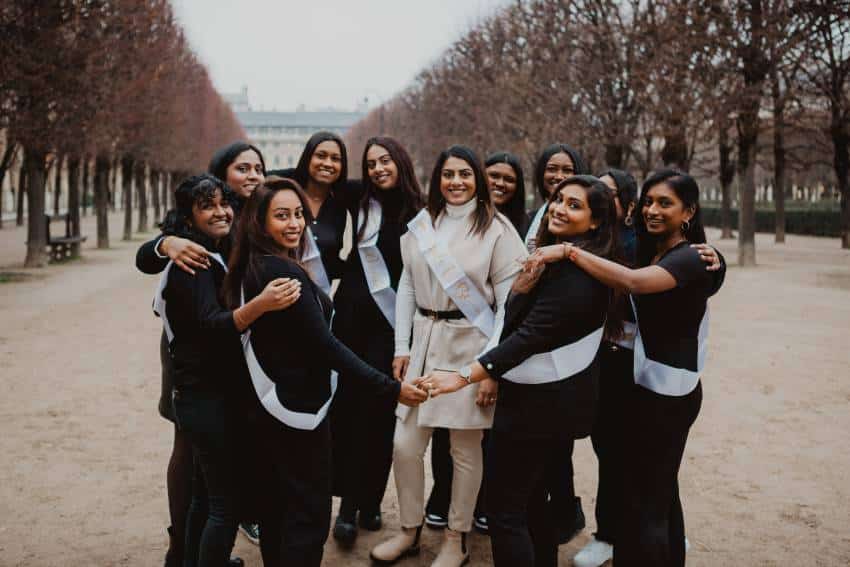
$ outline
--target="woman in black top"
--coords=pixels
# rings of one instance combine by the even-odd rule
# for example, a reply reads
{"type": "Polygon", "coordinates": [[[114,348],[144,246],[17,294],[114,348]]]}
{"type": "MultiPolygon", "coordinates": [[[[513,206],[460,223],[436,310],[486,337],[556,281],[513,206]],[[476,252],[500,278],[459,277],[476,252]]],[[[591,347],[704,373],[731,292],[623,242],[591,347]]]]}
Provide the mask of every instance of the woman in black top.
{"type": "Polygon", "coordinates": [[[414,406],[424,399],[423,393],[409,384],[403,385],[363,362],[332,335],[329,329],[332,301],[310,278],[300,264],[310,212],[306,196],[294,180],[276,179],[259,188],[248,202],[238,229],[238,236],[225,286],[227,301],[234,306],[257,295],[268,282],[280,277],[297,278],[302,284],[302,293],[295,305],[284,311],[268,313],[255,322],[245,343],[247,360],[252,382],[263,407],[258,438],[266,446],[264,468],[271,478],[264,520],[261,524],[261,548],[265,565],[319,565],[330,522],[331,501],[330,434],[326,413],[336,385],[335,369],[378,400],[395,400],[414,406]]]}
{"type": "Polygon", "coordinates": [[[218,293],[224,277],[235,196],[225,184],[209,174],[188,178],[175,191],[176,208],[168,212],[162,227],[164,234],[186,239],[205,247],[211,258],[211,267],[193,275],[169,265],[164,272],[154,307],[163,320],[169,360],[172,364],[174,387],[174,414],[182,435],[189,439],[196,457],[196,480],[193,484],[195,493],[186,529],[184,565],[223,565],[229,556],[236,530],[237,472],[235,434],[239,427],[241,400],[250,399],[246,387],[244,362],[237,335],[265,311],[276,307],[274,287],[267,287],[253,302],[231,312],[220,308],[218,293]]]}
{"type": "MultiPolygon", "coordinates": [[[[405,150],[395,139],[375,136],[366,142],[362,163],[363,192],[358,208],[353,211],[354,239],[334,300],[336,310],[333,322],[333,332],[342,342],[367,363],[387,374],[393,374],[395,300],[395,293],[403,267],[399,239],[407,230],[407,224],[424,204],[411,159],[405,150]],[[364,268],[365,257],[369,276],[364,268]]],[[[333,441],[334,493],[343,497],[333,531],[334,539],[345,545],[352,544],[357,533],[355,517],[359,510],[361,527],[374,531],[381,528],[380,505],[385,491],[392,462],[395,400],[375,399],[366,392],[360,392],[347,376],[343,376],[331,410],[331,429],[333,441]]]]}
{"type": "MultiPolygon", "coordinates": [[[[596,356],[603,333],[617,334],[620,322],[614,315],[610,290],[566,261],[519,275],[508,303],[500,344],[458,372],[433,372],[417,382],[434,396],[458,390],[465,385],[491,377],[499,380],[499,391],[485,472],[487,479],[487,512],[495,565],[557,565],[557,545],[572,536],[572,521],[563,522],[563,508],[571,509],[575,496],[564,482],[561,455],[571,454],[574,440],[589,434],[594,418],[598,387],[598,364],[596,356]]],[[[540,243],[569,242],[610,258],[618,257],[615,213],[611,195],[604,183],[591,176],[572,176],[555,188],[540,235],[540,243]]]]}
{"type": "Polygon", "coordinates": [[[277,170],[269,174],[296,180],[307,195],[311,217],[308,228],[321,255],[321,268],[325,275],[316,273],[320,266],[309,261],[304,262],[305,267],[327,294],[330,282],[343,276],[344,260],[340,258],[348,212],[355,206],[362,194],[359,184],[348,180],[348,160],[346,147],[341,137],[331,132],[321,131],[310,137],[303,150],[295,169],[277,170]],[[323,282],[326,275],[327,285],[323,282]]]}
{"type": "Polygon", "coordinates": [[[550,261],[566,256],[577,266],[607,285],[630,293],[636,310],[637,327],[634,344],[634,380],[636,385],[629,400],[621,434],[625,451],[623,458],[628,470],[623,489],[624,502],[614,553],[614,563],[619,566],[682,566],[685,562],[685,532],[677,478],[689,430],[699,412],[702,396],[699,374],[703,371],[708,327],[707,299],[722,286],[724,271],[707,271],[700,254],[691,244],[705,242],[699,204],[699,189],[692,176],[673,170],[663,170],[646,179],[637,208],[637,269],[630,269],[569,245],[540,249],[536,261],[550,261]]]}
{"type": "Polygon", "coordinates": [[[530,224],[524,239],[529,251],[533,251],[536,246],[535,242],[539,232],[542,219],[547,209],[548,203],[556,187],[565,179],[574,175],[590,174],[590,171],[580,153],[566,143],[555,143],[545,148],[536,162],[534,173],[534,182],[543,203],[531,217],[530,224]]]}
{"type": "MultiPolygon", "coordinates": [[[[192,493],[192,451],[188,438],[175,427],[172,451],[169,461],[167,477],[168,495],[171,525],[168,529],[170,540],[165,562],[169,565],[182,565],[184,528],[192,493]]],[[[234,193],[233,209],[234,219],[238,217],[240,206],[264,179],[265,167],[262,153],[253,145],[243,142],[235,142],[216,151],[208,166],[208,172],[226,183],[234,193]]],[[[171,260],[179,268],[190,274],[209,268],[211,264],[208,250],[196,241],[173,234],[162,234],[139,247],[136,258],[137,269],[146,274],[157,274],[162,272],[171,260]]],[[[160,344],[160,356],[162,368],[162,388],[158,407],[161,415],[170,421],[175,422],[172,403],[173,371],[164,332],[160,344]]],[[[280,308],[285,308],[296,300],[299,292],[299,284],[293,281],[276,283],[280,308]]]]}
{"type": "Polygon", "coordinates": [[[493,201],[498,211],[505,215],[515,227],[521,238],[525,238],[530,223],[530,219],[525,208],[525,202],[526,196],[523,171],[518,157],[508,152],[497,152],[489,156],[485,161],[485,167],[488,186],[493,201]]]}

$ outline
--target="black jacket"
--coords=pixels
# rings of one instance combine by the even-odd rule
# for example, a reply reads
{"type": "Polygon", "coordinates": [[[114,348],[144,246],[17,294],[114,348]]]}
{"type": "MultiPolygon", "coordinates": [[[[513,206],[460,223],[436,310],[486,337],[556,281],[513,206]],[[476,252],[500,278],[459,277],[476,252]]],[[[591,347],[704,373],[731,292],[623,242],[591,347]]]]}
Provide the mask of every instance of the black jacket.
{"type": "Polygon", "coordinates": [[[531,356],[575,342],[602,326],[608,306],[610,290],[567,260],[548,265],[537,286],[528,294],[512,294],[507,302],[504,328],[500,344],[478,359],[493,378],[499,379],[499,394],[495,414],[493,429],[521,437],[579,438],[589,434],[594,420],[598,395],[598,360],[594,360],[588,368],[567,379],[543,384],[516,384],[501,376],[531,356]]]}
{"type": "Polygon", "coordinates": [[[315,285],[302,268],[293,262],[273,256],[264,256],[257,279],[246,278],[245,285],[246,302],[254,297],[273,279],[285,277],[301,280],[302,285],[300,298],[294,305],[284,310],[265,313],[251,326],[251,342],[257,358],[266,374],[276,385],[276,393],[283,406],[295,411],[316,412],[330,396],[329,376],[331,369],[337,370],[341,376],[348,376],[357,381],[356,387],[366,391],[377,397],[398,398],[401,384],[366,364],[330,333],[329,324],[332,310],[330,299],[315,285]]]}

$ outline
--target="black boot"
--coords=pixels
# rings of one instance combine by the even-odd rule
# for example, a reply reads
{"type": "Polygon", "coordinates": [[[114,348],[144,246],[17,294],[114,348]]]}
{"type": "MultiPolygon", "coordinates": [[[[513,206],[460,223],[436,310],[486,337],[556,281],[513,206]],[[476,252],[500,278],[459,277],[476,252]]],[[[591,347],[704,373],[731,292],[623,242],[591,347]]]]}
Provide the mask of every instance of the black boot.
{"type": "Polygon", "coordinates": [[[382,516],[380,511],[370,512],[361,510],[359,514],[358,523],[360,527],[369,531],[377,531],[381,529],[382,525],[382,516]]]}
{"type": "Polygon", "coordinates": [[[355,523],[356,513],[356,509],[349,499],[343,498],[338,515],[335,522],[332,534],[335,540],[341,545],[345,547],[352,546],[357,536],[357,527],[355,523]]]}

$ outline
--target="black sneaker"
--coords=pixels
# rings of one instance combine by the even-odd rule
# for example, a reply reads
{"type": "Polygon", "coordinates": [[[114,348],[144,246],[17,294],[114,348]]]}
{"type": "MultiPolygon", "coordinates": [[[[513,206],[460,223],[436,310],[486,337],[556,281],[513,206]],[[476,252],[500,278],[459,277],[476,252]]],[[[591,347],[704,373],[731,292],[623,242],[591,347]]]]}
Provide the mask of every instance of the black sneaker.
{"type": "Polygon", "coordinates": [[[428,513],[425,517],[425,523],[429,528],[437,530],[441,530],[447,527],[448,523],[447,517],[445,516],[433,513],[428,513]]]}
{"type": "Polygon", "coordinates": [[[481,515],[474,518],[474,526],[476,530],[480,533],[484,535],[488,535],[489,531],[487,518],[485,515],[481,515]]]}
{"type": "Polygon", "coordinates": [[[259,531],[259,527],[257,524],[244,522],[239,524],[239,529],[248,540],[255,545],[259,544],[260,535],[259,531]]]}
{"type": "Polygon", "coordinates": [[[358,523],[360,527],[369,531],[377,531],[381,529],[382,525],[382,516],[380,512],[365,512],[361,510],[358,519],[358,523]]]}
{"type": "Polygon", "coordinates": [[[339,514],[336,519],[332,532],[333,537],[341,546],[348,547],[352,546],[357,536],[357,526],[355,525],[354,518],[339,514]]]}

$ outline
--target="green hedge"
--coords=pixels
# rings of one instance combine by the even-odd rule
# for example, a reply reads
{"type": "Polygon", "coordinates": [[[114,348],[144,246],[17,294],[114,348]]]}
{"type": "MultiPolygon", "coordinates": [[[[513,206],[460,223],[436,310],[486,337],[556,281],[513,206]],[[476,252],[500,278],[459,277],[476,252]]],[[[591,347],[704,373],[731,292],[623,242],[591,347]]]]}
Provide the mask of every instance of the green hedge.
{"type": "MultiPolygon", "coordinates": [[[[821,236],[836,237],[840,236],[840,213],[836,210],[825,210],[821,208],[813,208],[809,210],[785,210],[786,234],[795,234],[821,236]]],[[[775,211],[757,208],[755,216],[756,231],[771,233],[775,232],[775,211]]],[[[702,205],[703,222],[707,226],[720,227],[720,206],[702,205]]],[[[737,209],[731,209],[731,224],[734,231],[738,229],[738,213],[737,209]]]]}

